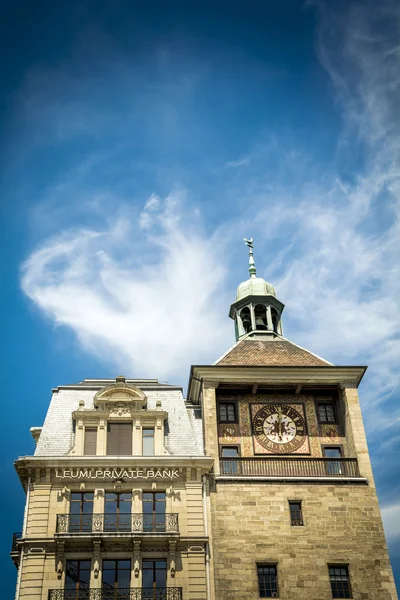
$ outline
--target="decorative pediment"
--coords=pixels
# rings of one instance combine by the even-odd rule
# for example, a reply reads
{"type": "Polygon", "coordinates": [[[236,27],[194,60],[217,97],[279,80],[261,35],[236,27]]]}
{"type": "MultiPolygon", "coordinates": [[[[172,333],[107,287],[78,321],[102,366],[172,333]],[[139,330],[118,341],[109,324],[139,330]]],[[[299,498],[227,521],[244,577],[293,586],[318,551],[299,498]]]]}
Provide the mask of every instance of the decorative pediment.
{"type": "Polygon", "coordinates": [[[145,410],[147,406],[147,398],[143,391],[133,385],[121,381],[105,387],[96,394],[94,398],[94,407],[100,410],[109,412],[109,416],[118,416],[123,417],[130,416],[132,411],[145,410]]]}

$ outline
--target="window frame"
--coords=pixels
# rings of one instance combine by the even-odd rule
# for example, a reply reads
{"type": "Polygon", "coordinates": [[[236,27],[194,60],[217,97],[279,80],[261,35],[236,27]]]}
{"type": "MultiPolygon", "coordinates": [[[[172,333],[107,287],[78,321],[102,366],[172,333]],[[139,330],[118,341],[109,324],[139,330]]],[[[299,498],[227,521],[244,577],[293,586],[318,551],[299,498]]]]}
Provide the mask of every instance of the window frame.
{"type": "Polygon", "coordinates": [[[336,600],[342,598],[349,599],[353,598],[351,582],[349,564],[341,563],[328,563],[328,572],[329,580],[331,588],[332,599],[336,600]],[[344,569],[346,570],[348,589],[348,595],[345,596],[341,595],[334,595],[334,591],[332,585],[333,582],[331,578],[331,569],[344,569]]]}
{"type": "Polygon", "coordinates": [[[301,500],[288,500],[289,510],[290,519],[290,523],[291,527],[303,527],[304,525],[304,521],[302,504],[303,504],[301,500]],[[293,516],[291,508],[294,504],[298,504],[300,507],[299,511],[295,511],[299,513],[299,519],[295,519],[293,516]],[[297,520],[299,522],[293,522],[297,520]]]}
{"type": "Polygon", "coordinates": [[[155,427],[153,426],[142,426],[142,456],[155,456],[155,427]],[[152,453],[146,453],[145,455],[144,448],[144,442],[145,438],[148,439],[152,439],[152,453]],[[149,436],[144,434],[145,431],[151,431],[153,435],[149,436]]]}
{"type": "Polygon", "coordinates": [[[333,400],[326,400],[321,399],[316,401],[316,408],[317,418],[318,424],[323,425],[340,425],[339,416],[339,412],[338,410],[337,401],[333,400]],[[321,405],[325,406],[328,405],[332,406],[335,419],[334,421],[325,420],[321,420],[320,415],[320,407],[321,405]]]}
{"type": "Polygon", "coordinates": [[[218,423],[225,424],[237,424],[238,422],[237,400],[218,400],[218,406],[217,415],[218,423]],[[231,421],[227,420],[222,420],[221,418],[221,414],[220,409],[222,405],[233,405],[234,411],[234,420],[231,421]]]}
{"type": "Polygon", "coordinates": [[[279,598],[279,590],[278,567],[278,562],[256,562],[256,569],[258,588],[259,598],[279,598]],[[260,576],[259,569],[263,568],[275,568],[275,585],[276,591],[271,591],[270,595],[263,595],[267,593],[265,582],[264,582],[264,591],[260,584],[260,576]]]}
{"type": "Polygon", "coordinates": [[[126,420],[120,420],[108,419],[106,425],[106,456],[133,456],[133,441],[134,425],[132,419],[126,420]],[[128,425],[130,426],[130,451],[128,454],[120,453],[109,453],[109,440],[110,428],[115,425],[119,426],[128,425]]]}

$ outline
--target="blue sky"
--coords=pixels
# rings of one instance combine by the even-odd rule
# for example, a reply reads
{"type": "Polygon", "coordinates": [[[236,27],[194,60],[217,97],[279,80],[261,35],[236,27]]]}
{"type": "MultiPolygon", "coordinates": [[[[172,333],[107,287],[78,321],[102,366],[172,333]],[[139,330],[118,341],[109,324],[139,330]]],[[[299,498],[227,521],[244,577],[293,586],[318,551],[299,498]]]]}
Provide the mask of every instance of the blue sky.
{"type": "Polygon", "coordinates": [[[227,314],[238,284],[247,276],[247,257],[243,237],[254,237],[257,273],[273,283],[286,306],[283,322],[285,336],[337,364],[369,364],[360,392],[366,428],[395,574],[400,579],[399,343],[400,123],[399,104],[400,78],[400,9],[395,1],[284,2],[131,2],[120,0],[57,3],[40,1],[4,4],[1,27],[3,79],[0,98],[1,140],[0,148],[2,237],[1,302],[5,333],[1,365],[5,402],[2,468],[9,484],[9,496],[3,496],[2,518],[3,586],[11,598],[17,573],[7,557],[13,531],[21,529],[24,497],[12,468],[15,457],[34,451],[28,428],[42,424],[53,387],[91,377],[112,377],[121,372],[130,377],[153,377],[186,385],[191,363],[211,363],[234,342],[233,325],[227,314]]]}

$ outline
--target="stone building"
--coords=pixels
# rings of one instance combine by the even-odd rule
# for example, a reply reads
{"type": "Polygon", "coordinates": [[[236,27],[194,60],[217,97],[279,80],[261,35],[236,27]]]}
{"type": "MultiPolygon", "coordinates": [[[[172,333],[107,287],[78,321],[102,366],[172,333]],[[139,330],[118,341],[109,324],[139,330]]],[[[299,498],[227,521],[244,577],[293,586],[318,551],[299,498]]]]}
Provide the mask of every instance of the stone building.
{"type": "Polygon", "coordinates": [[[256,275],[251,241],[246,241],[250,249],[250,278],[241,284],[229,313],[235,324],[236,343],[212,365],[196,365],[191,368],[186,401],[180,387],[145,379],[89,380],[55,388],[44,425],[31,430],[37,444],[34,455],[17,459],[16,467],[27,497],[22,533],[14,535],[12,556],[18,570],[16,599],[47,600],[246,600],[275,597],[285,600],[327,600],[333,598],[352,598],[360,600],[397,600],[397,596],[387,550],[357,392],[366,367],[334,365],[282,337],[282,305],[272,286],[256,275]]]}

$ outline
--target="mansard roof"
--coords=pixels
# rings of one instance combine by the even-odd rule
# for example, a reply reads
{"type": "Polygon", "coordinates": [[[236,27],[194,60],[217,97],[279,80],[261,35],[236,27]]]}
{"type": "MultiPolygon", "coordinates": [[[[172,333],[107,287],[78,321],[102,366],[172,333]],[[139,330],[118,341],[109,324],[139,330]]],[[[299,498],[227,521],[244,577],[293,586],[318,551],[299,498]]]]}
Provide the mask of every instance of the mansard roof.
{"type": "MultiPolygon", "coordinates": [[[[186,406],[181,387],[165,384],[159,384],[157,380],[138,380],[126,379],[126,383],[134,386],[145,392],[147,400],[147,410],[152,411],[157,410],[156,402],[161,400],[162,410],[168,413],[165,431],[165,447],[172,455],[185,456],[204,456],[202,436],[201,418],[197,407],[186,406]]],[[[73,445],[73,424],[72,413],[80,408],[80,403],[84,402],[83,409],[95,409],[94,403],[97,392],[115,383],[115,379],[87,379],[77,384],[54,387],[51,401],[35,452],[35,456],[67,456],[73,445]]]]}
{"type": "Polygon", "coordinates": [[[293,343],[288,340],[282,338],[278,338],[265,340],[248,338],[240,340],[213,364],[216,366],[328,366],[332,364],[329,362],[293,343]]]}

